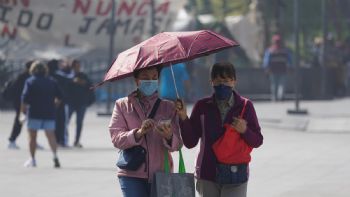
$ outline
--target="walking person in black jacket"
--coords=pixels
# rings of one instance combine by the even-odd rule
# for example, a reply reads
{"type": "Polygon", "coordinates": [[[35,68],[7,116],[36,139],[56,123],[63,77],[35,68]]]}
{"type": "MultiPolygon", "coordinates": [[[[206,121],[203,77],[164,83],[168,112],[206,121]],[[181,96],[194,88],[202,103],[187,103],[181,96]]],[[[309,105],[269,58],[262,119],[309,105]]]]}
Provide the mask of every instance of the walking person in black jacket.
{"type": "Polygon", "coordinates": [[[16,111],[16,113],[11,133],[9,139],[8,149],[19,149],[19,147],[16,143],[16,140],[20,133],[22,128],[22,124],[20,120],[19,121],[20,114],[21,96],[22,92],[26,79],[30,77],[29,71],[31,64],[34,61],[28,61],[25,65],[25,70],[17,76],[10,88],[11,88],[11,100],[16,111]]]}
{"type": "Polygon", "coordinates": [[[92,91],[93,90],[90,90],[91,85],[92,85],[87,75],[80,70],[81,65],[79,61],[77,60],[73,60],[72,64],[72,68],[74,72],[73,84],[70,90],[71,90],[70,94],[69,95],[70,99],[69,106],[69,120],[74,112],[76,113],[76,133],[74,143],[74,147],[81,148],[82,148],[82,146],[80,142],[81,132],[82,132],[83,122],[86,110],[89,105],[91,105],[94,100],[94,95],[92,91]]]}
{"type": "Polygon", "coordinates": [[[73,83],[74,73],[71,68],[71,66],[68,61],[67,59],[62,59],[57,62],[58,64],[58,68],[53,74],[53,76],[57,82],[60,89],[61,89],[63,96],[62,102],[59,104],[56,110],[56,124],[57,124],[55,133],[56,135],[56,139],[60,147],[67,147],[69,146],[68,141],[68,129],[69,113],[69,109],[68,105],[71,101],[71,95],[73,83]]]}

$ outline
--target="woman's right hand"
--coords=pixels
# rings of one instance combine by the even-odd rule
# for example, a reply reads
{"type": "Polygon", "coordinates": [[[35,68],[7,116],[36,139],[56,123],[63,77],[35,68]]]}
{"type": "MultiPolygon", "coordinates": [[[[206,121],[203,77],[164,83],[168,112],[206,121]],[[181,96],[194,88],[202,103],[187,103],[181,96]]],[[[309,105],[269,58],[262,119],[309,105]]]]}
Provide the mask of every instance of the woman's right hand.
{"type": "Polygon", "coordinates": [[[178,115],[181,120],[185,120],[187,117],[187,113],[186,106],[183,100],[177,99],[175,102],[176,111],[178,115]]]}
{"type": "Polygon", "coordinates": [[[138,142],[138,140],[147,133],[154,128],[155,124],[154,120],[150,119],[147,119],[142,122],[141,128],[136,131],[135,136],[138,142]]]}

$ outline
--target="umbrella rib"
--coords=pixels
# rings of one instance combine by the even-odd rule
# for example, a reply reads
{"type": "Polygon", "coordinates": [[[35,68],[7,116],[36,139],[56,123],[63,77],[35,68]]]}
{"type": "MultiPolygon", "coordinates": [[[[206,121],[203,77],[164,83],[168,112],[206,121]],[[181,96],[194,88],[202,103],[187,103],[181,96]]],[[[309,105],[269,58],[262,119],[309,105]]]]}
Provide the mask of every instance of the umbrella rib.
{"type": "Polygon", "coordinates": [[[191,44],[187,54],[186,55],[187,59],[188,58],[190,53],[192,49],[192,47],[194,43],[194,41],[196,41],[200,34],[199,32],[198,36],[197,34],[194,40],[193,40],[191,44]]]}
{"type": "MultiPolygon", "coordinates": [[[[138,49],[138,51],[137,58],[134,60],[138,60],[140,56],[141,52],[141,50],[142,46],[141,45],[138,49]]],[[[135,61],[135,66],[137,62],[138,61],[135,61]]],[[[136,65],[135,68],[136,70],[136,65]]]]}
{"type": "MultiPolygon", "coordinates": [[[[226,43],[227,41],[227,40],[224,36],[224,38],[218,35],[213,33],[214,32],[208,31],[207,32],[216,37],[225,41],[226,43]]],[[[230,41],[231,41],[231,40],[230,39],[230,41]]],[[[237,44],[237,43],[236,42],[236,44],[237,44]]]]}
{"type": "MultiPolygon", "coordinates": [[[[182,53],[185,54],[185,50],[182,44],[180,44],[181,50],[182,48],[182,53]]],[[[180,43],[181,43],[178,37],[176,37],[179,42],[180,43]]]]}

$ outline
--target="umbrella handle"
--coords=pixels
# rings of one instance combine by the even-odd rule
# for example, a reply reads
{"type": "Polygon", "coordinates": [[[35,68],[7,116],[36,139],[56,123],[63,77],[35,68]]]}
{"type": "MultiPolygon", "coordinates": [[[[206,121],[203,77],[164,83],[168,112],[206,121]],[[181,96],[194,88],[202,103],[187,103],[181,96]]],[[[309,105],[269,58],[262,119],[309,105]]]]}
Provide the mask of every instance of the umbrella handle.
{"type": "Polygon", "coordinates": [[[173,80],[176,93],[177,99],[179,99],[179,96],[177,87],[176,83],[173,69],[173,65],[171,64],[170,66],[173,80]]]}

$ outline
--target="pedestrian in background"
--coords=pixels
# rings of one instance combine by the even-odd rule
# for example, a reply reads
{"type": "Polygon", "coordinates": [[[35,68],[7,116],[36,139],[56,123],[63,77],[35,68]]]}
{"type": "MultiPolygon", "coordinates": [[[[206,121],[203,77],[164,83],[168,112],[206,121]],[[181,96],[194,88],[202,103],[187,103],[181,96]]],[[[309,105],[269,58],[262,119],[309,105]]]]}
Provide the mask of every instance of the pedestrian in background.
{"type": "Polygon", "coordinates": [[[247,147],[258,148],[263,142],[263,138],[255,111],[252,102],[240,96],[234,89],[236,82],[236,73],[233,65],[229,63],[215,63],[211,69],[211,83],[215,93],[210,97],[204,98],[196,102],[192,111],[190,118],[187,117],[186,107],[183,101],[177,101],[176,106],[180,121],[181,134],[184,145],[188,148],[194,148],[200,141],[200,146],[195,169],[195,175],[197,180],[196,189],[200,197],[245,197],[247,192],[248,179],[249,175],[249,163],[229,164],[223,164],[219,162],[212,148],[214,143],[223,135],[224,125],[228,124],[240,134],[240,138],[244,140],[247,147]],[[229,183],[222,183],[220,177],[225,177],[229,183]],[[245,108],[245,112],[241,118],[239,115],[245,108]],[[229,171],[220,171],[224,167],[229,171]],[[243,181],[237,181],[242,179],[243,181]]]}
{"type": "Polygon", "coordinates": [[[29,136],[29,141],[30,159],[25,162],[24,167],[36,167],[37,163],[35,158],[36,146],[37,130],[44,130],[50,146],[53,156],[54,167],[59,169],[60,165],[57,155],[57,146],[54,132],[55,130],[55,104],[58,104],[62,98],[62,94],[55,81],[48,77],[48,70],[47,66],[37,60],[31,64],[30,71],[31,76],[25,81],[25,85],[23,90],[22,97],[21,109],[22,113],[26,114],[28,120],[27,124],[29,136]]]}
{"type": "Polygon", "coordinates": [[[75,111],[76,115],[76,133],[74,142],[73,146],[78,148],[82,148],[83,147],[80,141],[84,118],[87,107],[91,105],[94,101],[95,99],[93,91],[89,89],[92,85],[92,84],[90,80],[86,74],[82,72],[80,68],[81,66],[80,62],[77,60],[73,60],[72,63],[72,70],[74,71],[74,75],[73,82],[71,89],[72,90],[69,95],[71,102],[69,102],[69,120],[75,111]]]}
{"type": "Polygon", "coordinates": [[[74,73],[71,68],[71,66],[68,60],[67,59],[63,59],[58,61],[58,68],[54,74],[53,75],[53,76],[57,82],[60,89],[61,89],[63,96],[62,103],[61,101],[57,108],[56,124],[57,124],[55,133],[58,144],[61,147],[69,147],[68,138],[68,129],[69,113],[69,109],[68,105],[71,101],[71,96],[73,84],[74,73]]]}
{"type": "Polygon", "coordinates": [[[33,61],[28,61],[25,65],[25,70],[17,76],[15,80],[12,83],[9,88],[11,89],[11,98],[10,98],[16,111],[16,113],[11,133],[9,139],[8,149],[19,149],[19,147],[16,143],[16,140],[20,133],[22,128],[22,123],[19,119],[20,115],[21,96],[24,86],[26,80],[30,77],[29,70],[31,65],[33,61]]]}
{"type": "Polygon", "coordinates": [[[282,101],[285,96],[285,88],[287,80],[287,75],[292,66],[292,59],[290,50],[285,46],[280,34],[277,34],[272,37],[272,44],[265,52],[263,60],[263,68],[267,71],[265,72],[269,75],[270,83],[271,97],[272,101],[282,101]]]}

